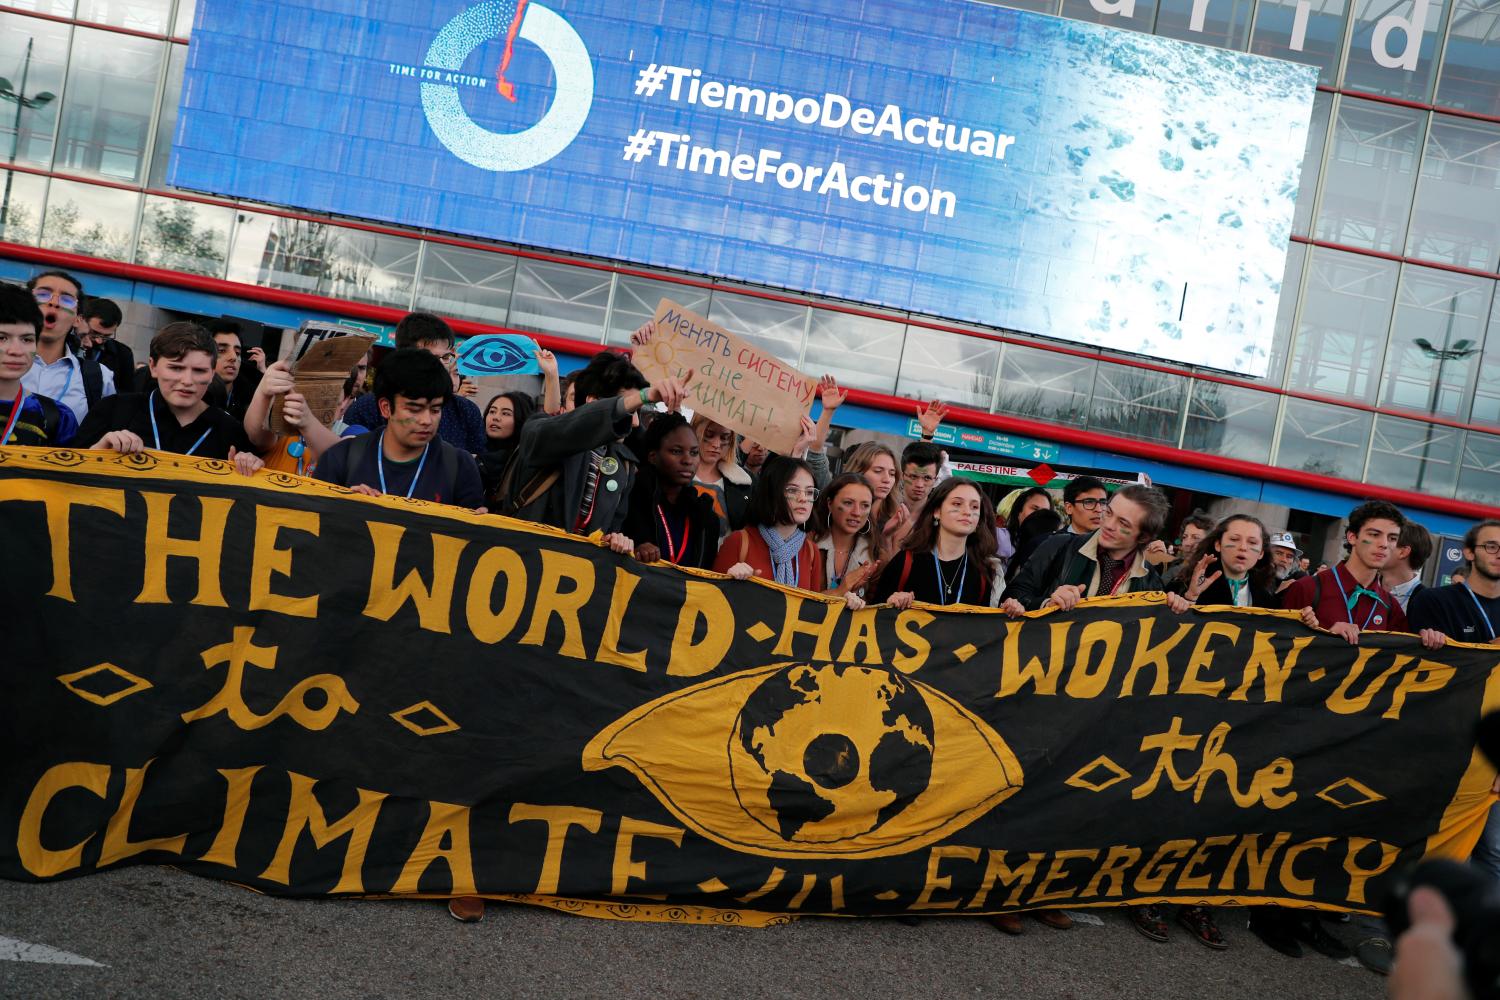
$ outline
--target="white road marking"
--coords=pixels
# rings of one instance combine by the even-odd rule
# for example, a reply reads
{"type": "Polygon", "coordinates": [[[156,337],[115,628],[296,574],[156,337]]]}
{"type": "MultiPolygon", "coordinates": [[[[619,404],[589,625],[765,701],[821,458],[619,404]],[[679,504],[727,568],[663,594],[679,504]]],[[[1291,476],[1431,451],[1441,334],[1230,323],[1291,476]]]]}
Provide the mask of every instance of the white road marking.
{"type": "Polygon", "coordinates": [[[50,964],[104,967],[102,964],[81,956],[42,945],[0,936],[0,961],[12,961],[50,964]]]}

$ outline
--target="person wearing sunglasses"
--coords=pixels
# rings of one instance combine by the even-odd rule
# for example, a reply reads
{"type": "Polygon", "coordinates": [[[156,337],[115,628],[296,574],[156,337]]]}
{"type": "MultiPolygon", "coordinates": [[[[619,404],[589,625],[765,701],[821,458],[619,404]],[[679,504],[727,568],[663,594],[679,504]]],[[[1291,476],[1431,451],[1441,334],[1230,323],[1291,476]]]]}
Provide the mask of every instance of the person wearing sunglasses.
{"type": "Polygon", "coordinates": [[[96,361],[86,360],[79,356],[80,344],[73,332],[83,292],[80,280],[63,271],[48,271],[32,276],[25,288],[33,297],[43,315],[43,326],[32,368],[21,380],[26,391],[51,398],[68,408],[81,425],[91,407],[116,392],[114,374],[96,361]]]}

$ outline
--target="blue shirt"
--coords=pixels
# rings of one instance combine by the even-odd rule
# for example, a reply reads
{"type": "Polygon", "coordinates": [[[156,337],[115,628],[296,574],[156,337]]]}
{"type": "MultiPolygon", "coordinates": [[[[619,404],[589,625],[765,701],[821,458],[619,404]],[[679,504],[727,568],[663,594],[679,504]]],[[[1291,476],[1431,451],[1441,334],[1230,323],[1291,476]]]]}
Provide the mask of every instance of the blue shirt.
{"type": "MultiPolygon", "coordinates": [[[[487,451],[487,441],[482,414],[473,402],[463,397],[453,396],[444,404],[437,436],[470,455],[479,455],[487,451]]],[[[347,409],[343,419],[348,426],[359,426],[377,432],[387,421],[380,413],[376,396],[372,393],[367,393],[354,400],[347,409]]]]}
{"type": "MultiPolygon", "coordinates": [[[[55,431],[49,435],[45,425],[43,405],[39,396],[28,392],[23,399],[21,413],[8,439],[0,444],[45,447],[65,446],[72,442],[77,432],[78,423],[70,409],[49,399],[58,414],[55,431]]],[[[0,433],[9,422],[14,399],[0,400],[0,433]]]]}
{"type": "Polygon", "coordinates": [[[384,474],[384,492],[390,495],[450,504],[472,510],[485,504],[485,499],[476,462],[472,456],[460,450],[455,454],[456,474],[451,489],[444,481],[440,440],[432,442],[425,461],[396,462],[380,455],[379,431],[368,435],[346,438],[327,450],[319,459],[313,475],[320,480],[348,487],[364,484],[380,491],[382,469],[384,474]],[[362,459],[353,467],[349,467],[349,457],[354,444],[363,439],[368,441],[362,459]],[[420,477],[414,482],[420,464],[420,477]]]}

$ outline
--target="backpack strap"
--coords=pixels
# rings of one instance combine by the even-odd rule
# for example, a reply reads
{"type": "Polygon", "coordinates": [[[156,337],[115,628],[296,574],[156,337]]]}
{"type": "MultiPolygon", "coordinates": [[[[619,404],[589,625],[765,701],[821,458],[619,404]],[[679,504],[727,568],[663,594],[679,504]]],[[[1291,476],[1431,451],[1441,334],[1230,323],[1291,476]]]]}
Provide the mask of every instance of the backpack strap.
{"type": "Polygon", "coordinates": [[[912,565],[912,551],[908,548],[904,554],[903,564],[895,590],[895,592],[901,592],[905,591],[912,565]]]}
{"type": "Polygon", "coordinates": [[[372,440],[378,436],[370,431],[356,436],[351,441],[349,452],[346,461],[346,475],[352,470],[356,469],[365,459],[372,445],[372,440]]]}
{"type": "Polygon", "coordinates": [[[748,529],[741,529],[741,536],[740,553],[738,561],[743,563],[747,561],[749,542],[749,536],[748,529]]]}
{"type": "Polygon", "coordinates": [[[89,408],[94,407],[102,397],[103,391],[103,383],[102,370],[98,361],[79,358],[83,387],[89,408]]]}
{"type": "Polygon", "coordinates": [[[26,397],[36,399],[42,414],[42,427],[48,446],[56,446],[61,420],[61,416],[58,403],[49,397],[40,395],[26,397]]]}
{"type": "Polygon", "coordinates": [[[456,495],[459,472],[457,448],[438,437],[437,442],[440,446],[439,467],[439,482],[443,491],[440,495],[440,502],[451,503],[456,495]]]}

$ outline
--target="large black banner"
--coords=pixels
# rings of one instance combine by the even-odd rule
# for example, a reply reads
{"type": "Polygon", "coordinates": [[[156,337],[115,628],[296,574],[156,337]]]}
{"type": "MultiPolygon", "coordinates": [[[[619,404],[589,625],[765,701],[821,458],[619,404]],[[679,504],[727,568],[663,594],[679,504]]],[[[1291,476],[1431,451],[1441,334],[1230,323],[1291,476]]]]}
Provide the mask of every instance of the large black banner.
{"type": "Polygon", "coordinates": [[[1427,853],[1466,854],[1479,834],[1495,772],[1473,750],[1473,728],[1484,707],[1500,709],[1500,649],[1454,646],[1433,654],[1409,636],[1368,634],[1357,648],[1277,612],[1224,609],[1175,615],[1154,597],[1109,599],[1013,621],[994,611],[848,609],[817,595],[631,561],[581,538],[419,502],[370,497],[276,473],[240,478],[227,464],[148,452],[141,456],[0,448],[0,603],[6,615],[0,686],[0,876],[32,880],[75,876],[129,862],[168,863],[273,893],[432,896],[478,892],[607,916],[764,923],[792,914],[972,913],[1174,900],[1372,909],[1397,868],[1427,853]]]}

